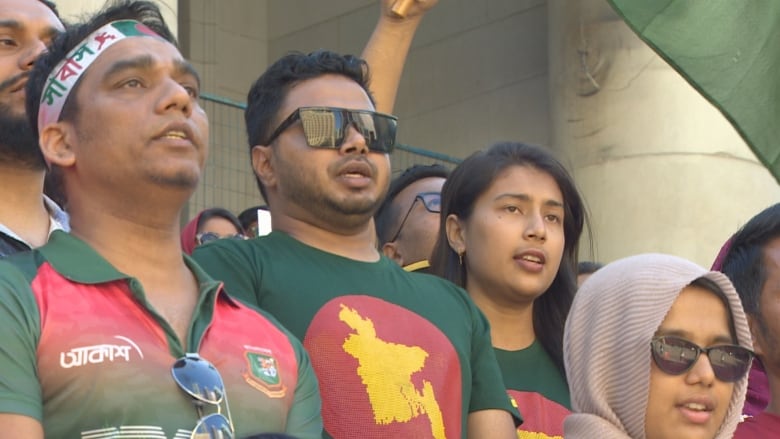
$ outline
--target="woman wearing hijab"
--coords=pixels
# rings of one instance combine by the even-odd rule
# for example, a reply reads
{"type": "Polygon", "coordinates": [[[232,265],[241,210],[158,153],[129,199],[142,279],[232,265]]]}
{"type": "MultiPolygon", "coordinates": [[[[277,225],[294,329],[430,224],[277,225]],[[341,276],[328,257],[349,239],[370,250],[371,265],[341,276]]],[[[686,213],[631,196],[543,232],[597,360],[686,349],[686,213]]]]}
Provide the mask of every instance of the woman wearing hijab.
{"type": "Polygon", "coordinates": [[[574,300],[564,331],[564,359],[569,383],[573,412],[564,423],[564,438],[700,439],[731,438],[740,419],[747,383],[747,375],[753,355],[749,329],[738,295],[725,275],[707,270],[682,258],[657,254],[646,254],[623,259],[609,264],[592,275],[580,288],[574,300]]]}

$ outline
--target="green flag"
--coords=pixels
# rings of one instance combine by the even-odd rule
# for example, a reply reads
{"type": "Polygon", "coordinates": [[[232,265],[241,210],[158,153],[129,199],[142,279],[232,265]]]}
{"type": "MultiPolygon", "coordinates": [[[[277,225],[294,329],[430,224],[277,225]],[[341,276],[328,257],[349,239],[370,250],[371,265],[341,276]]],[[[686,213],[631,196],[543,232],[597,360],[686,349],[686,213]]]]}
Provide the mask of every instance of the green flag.
{"type": "Polygon", "coordinates": [[[724,114],[759,159],[780,184],[780,0],[607,0],[635,32],[707,99],[724,114]]]}

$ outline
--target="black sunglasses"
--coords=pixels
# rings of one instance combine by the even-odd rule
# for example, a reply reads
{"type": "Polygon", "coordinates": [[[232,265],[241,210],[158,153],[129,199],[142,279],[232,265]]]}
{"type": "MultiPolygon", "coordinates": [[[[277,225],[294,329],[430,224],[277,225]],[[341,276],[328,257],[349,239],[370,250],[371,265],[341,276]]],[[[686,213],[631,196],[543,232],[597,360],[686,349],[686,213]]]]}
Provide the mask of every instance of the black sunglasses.
{"type": "Polygon", "coordinates": [[[441,213],[441,192],[421,192],[416,195],[405,215],[397,231],[388,242],[392,242],[396,240],[400,234],[415,204],[418,200],[422,202],[425,209],[431,213],[441,213]]]}
{"type": "Polygon", "coordinates": [[[343,143],[350,126],[354,126],[357,131],[363,136],[370,151],[385,153],[391,153],[395,145],[397,122],[397,118],[391,115],[365,110],[354,110],[331,107],[301,107],[296,110],[282,122],[264,144],[269,145],[284,131],[297,121],[301,121],[308,146],[316,148],[339,148],[343,143]]]}
{"type": "Polygon", "coordinates": [[[702,353],[707,355],[716,378],[724,382],[734,382],[745,376],[749,369],[754,353],[750,350],[742,346],[726,344],[703,348],[692,342],[685,339],[673,336],[660,336],[652,339],[651,348],[653,359],[660,370],[671,375],[680,375],[691,369],[697,361],[702,353]]]}
{"type": "Polygon", "coordinates": [[[235,439],[234,430],[225,392],[225,387],[221,377],[215,366],[195,353],[189,353],[178,359],[172,367],[172,374],[175,381],[183,391],[193,398],[194,404],[200,418],[191,434],[190,439],[235,439]],[[217,406],[217,412],[203,417],[203,404],[217,406]],[[227,417],[221,413],[221,405],[224,400],[227,417]]]}
{"type": "Polygon", "coordinates": [[[244,240],[248,238],[244,235],[239,233],[233,235],[229,235],[221,236],[216,233],[212,232],[204,232],[196,235],[196,241],[198,245],[204,244],[208,242],[215,241],[221,239],[229,239],[244,240]]]}

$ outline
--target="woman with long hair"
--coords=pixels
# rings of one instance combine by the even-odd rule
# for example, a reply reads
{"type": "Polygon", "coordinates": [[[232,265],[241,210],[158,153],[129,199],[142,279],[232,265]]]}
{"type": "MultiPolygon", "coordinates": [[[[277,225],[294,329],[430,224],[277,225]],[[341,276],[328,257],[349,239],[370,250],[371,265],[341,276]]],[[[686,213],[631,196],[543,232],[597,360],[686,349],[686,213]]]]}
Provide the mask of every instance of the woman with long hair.
{"type": "Polygon", "coordinates": [[[432,256],[432,271],[466,289],[471,297],[490,322],[492,341],[508,392],[516,401],[524,419],[519,432],[542,433],[548,436],[562,436],[562,421],[570,411],[569,393],[564,370],[562,348],[564,324],[576,290],[576,270],[578,242],[586,220],[585,208],[571,176],[560,162],[545,148],[520,143],[504,142],[475,153],[463,161],[448,178],[442,190],[441,220],[438,240],[432,256]]]}

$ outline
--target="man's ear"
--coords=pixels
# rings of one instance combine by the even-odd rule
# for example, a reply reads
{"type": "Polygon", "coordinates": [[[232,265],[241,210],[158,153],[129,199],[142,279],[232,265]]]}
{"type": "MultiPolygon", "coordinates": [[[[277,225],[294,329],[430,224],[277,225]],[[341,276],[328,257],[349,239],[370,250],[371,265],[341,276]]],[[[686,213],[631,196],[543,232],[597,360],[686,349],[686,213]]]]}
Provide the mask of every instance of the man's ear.
{"type": "Polygon", "coordinates": [[[445,230],[449,245],[456,253],[460,255],[464,254],[467,250],[465,235],[465,224],[454,213],[447,216],[445,223],[445,230]]]}
{"type": "Polygon", "coordinates": [[[383,244],[381,250],[383,254],[401,266],[404,266],[404,260],[399,248],[396,242],[388,242],[383,244]]]}
{"type": "Polygon", "coordinates": [[[753,341],[753,349],[756,355],[762,357],[764,356],[764,339],[763,334],[760,328],[761,324],[758,320],[758,318],[750,314],[746,314],[751,334],[753,341]]]}
{"type": "Polygon", "coordinates": [[[72,138],[75,134],[71,124],[64,122],[58,122],[47,126],[39,133],[39,145],[44,158],[48,163],[63,167],[69,167],[74,165],[76,161],[75,153],[70,146],[72,143],[72,138]]]}
{"type": "Polygon", "coordinates": [[[256,145],[251,149],[252,162],[252,166],[255,173],[265,187],[268,188],[275,187],[277,182],[275,170],[273,164],[273,148],[270,146],[260,145],[256,145]]]}

